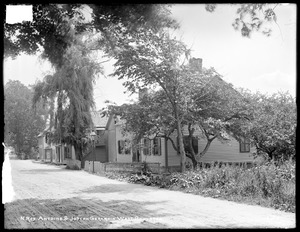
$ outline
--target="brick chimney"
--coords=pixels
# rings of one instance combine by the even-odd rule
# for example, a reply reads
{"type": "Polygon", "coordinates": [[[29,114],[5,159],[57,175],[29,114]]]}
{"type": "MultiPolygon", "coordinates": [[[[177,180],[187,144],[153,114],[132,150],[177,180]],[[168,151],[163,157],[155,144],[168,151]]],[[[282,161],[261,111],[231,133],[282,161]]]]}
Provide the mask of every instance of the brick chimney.
{"type": "Polygon", "coordinates": [[[200,58],[191,58],[190,61],[190,65],[192,69],[197,71],[202,72],[202,59],[200,58]]]}

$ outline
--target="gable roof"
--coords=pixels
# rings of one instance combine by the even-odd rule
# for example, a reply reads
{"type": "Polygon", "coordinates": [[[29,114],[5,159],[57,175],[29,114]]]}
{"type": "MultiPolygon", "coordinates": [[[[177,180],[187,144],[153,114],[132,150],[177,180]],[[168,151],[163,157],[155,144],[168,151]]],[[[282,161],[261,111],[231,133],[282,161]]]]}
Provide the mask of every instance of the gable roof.
{"type": "Polygon", "coordinates": [[[91,112],[92,119],[94,126],[94,127],[99,128],[99,127],[101,128],[105,128],[107,124],[109,118],[107,116],[103,116],[101,111],[95,111],[91,112]]]}

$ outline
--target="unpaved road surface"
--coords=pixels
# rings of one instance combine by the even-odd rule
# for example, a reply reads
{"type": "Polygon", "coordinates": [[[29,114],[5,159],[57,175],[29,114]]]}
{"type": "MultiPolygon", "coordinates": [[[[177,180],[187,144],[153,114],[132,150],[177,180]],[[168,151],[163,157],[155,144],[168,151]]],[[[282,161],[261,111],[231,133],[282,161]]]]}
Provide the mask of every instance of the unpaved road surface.
{"type": "Polygon", "coordinates": [[[5,228],[48,228],[59,229],[128,228],[295,228],[295,214],[257,206],[252,206],[190,194],[123,182],[96,175],[90,174],[82,170],[68,170],[63,166],[37,163],[30,160],[11,160],[12,181],[15,194],[13,201],[5,204],[5,228]]]}

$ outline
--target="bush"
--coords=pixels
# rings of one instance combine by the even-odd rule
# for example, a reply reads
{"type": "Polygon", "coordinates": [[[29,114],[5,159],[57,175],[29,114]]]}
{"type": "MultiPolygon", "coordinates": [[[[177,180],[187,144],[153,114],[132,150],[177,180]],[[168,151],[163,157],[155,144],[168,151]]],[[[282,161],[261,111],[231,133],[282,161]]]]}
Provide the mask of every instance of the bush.
{"type": "Polygon", "coordinates": [[[196,171],[188,171],[184,173],[175,172],[168,175],[164,174],[160,175],[153,174],[147,170],[134,174],[128,174],[122,177],[114,172],[113,179],[120,178],[129,182],[155,186],[193,193],[211,197],[219,197],[230,200],[247,202],[253,204],[257,204],[282,210],[291,212],[295,212],[295,162],[291,161],[287,161],[280,164],[273,162],[269,162],[249,168],[225,165],[212,165],[208,168],[203,168],[196,171]]]}

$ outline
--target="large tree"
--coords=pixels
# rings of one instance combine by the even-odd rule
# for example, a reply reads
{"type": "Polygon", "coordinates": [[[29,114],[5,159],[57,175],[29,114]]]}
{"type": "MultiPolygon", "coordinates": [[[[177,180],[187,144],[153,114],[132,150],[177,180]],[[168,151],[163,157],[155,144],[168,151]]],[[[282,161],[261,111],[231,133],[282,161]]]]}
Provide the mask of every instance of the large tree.
{"type": "Polygon", "coordinates": [[[153,92],[148,90],[142,90],[143,94],[140,94],[139,100],[137,102],[129,104],[124,104],[119,106],[108,102],[106,103],[108,104],[106,108],[103,112],[109,115],[114,115],[119,117],[123,120],[122,129],[123,134],[130,134],[132,138],[132,146],[139,144],[142,138],[147,138],[151,140],[155,139],[157,137],[162,137],[166,139],[172,139],[171,135],[175,131],[176,127],[174,116],[172,114],[172,108],[169,102],[165,97],[165,93],[161,90],[153,92]]]}
{"type": "Polygon", "coordinates": [[[74,146],[76,157],[77,159],[83,161],[82,152],[87,136],[87,130],[92,126],[91,113],[94,107],[93,92],[93,85],[97,73],[101,71],[99,64],[91,59],[86,51],[86,46],[83,42],[72,45],[68,48],[64,56],[64,64],[52,75],[47,75],[44,80],[37,83],[34,87],[34,93],[33,104],[35,105],[42,100],[47,104],[52,106],[50,112],[50,126],[49,131],[54,130],[51,134],[51,140],[56,143],[65,143],[74,146]]]}
{"type": "Polygon", "coordinates": [[[181,87],[182,82],[181,78],[184,68],[189,57],[189,51],[183,43],[171,37],[167,30],[162,31],[155,33],[146,30],[137,37],[128,39],[122,38],[122,45],[120,48],[114,55],[117,61],[115,64],[116,70],[112,75],[116,76],[120,79],[125,79],[124,85],[129,91],[133,93],[144,87],[153,88],[159,88],[163,91],[164,95],[163,97],[167,99],[170,106],[171,114],[173,115],[179,142],[179,150],[181,157],[181,170],[185,171],[185,162],[186,158],[184,148],[182,130],[182,125],[183,117],[181,108],[184,107],[184,94],[181,87]]]}
{"type": "MultiPolygon", "coordinates": [[[[207,69],[203,68],[201,72],[195,72],[195,67],[189,64],[181,75],[180,81],[181,97],[180,113],[182,116],[181,126],[187,128],[188,136],[184,137],[183,142],[186,157],[190,158],[195,168],[199,160],[208,150],[213,140],[218,139],[226,142],[230,139],[230,135],[239,140],[243,134],[242,127],[248,124],[250,117],[249,101],[245,98],[229,84],[222,80],[220,76],[216,73],[214,69],[207,69]],[[194,145],[194,139],[206,139],[206,145],[202,148],[195,150],[194,145]],[[198,137],[200,130],[202,136],[198,137]]],[[[126,104],[119,106],[110,105],[107,110],[111,113],[119,115],[125,120],[123,131],[133,134],[137,143],[143,136],[152,139],[156,137],[163,137],[170,141],[176,151],[180,154],[179,144],[173,138],[174,133],[177,129],[176,122],[171,104],[165,95],[163,89],[156,91],[150,91],[133,104],[126,104]]]]}
{"type": "Polygon", "coordinates": [[[296,103],[295,98],[288,93],[280,92],[270,95],[261,94],[260,92],[253,94],[245,93],[245,96],[250,99],[253,106],[254,113],[253,114],[253,119],[248,129],[248,134],[251,136],[252,140],[256,147],[258,155],[267,154],[268,158],[277,160],[281,159],[287,159],[291,157],[295,157],[296,141],[296,128],[297,122],[296,103]]]}
{"type": "MultiPolygon", "coordinates": [[[[119,69],[114,73],[122,78],[120,71],[125,71],[130,80],[125,83],[130,91],[135,91],[138,82],[146,85],[155,83],[163,89],[172,106],[172,110],[176,119],[180,148],[180,152],[182,156],[182,168],[184,169],[185,158],[181,130],[182,117],[180,108],[181,104],[180,91],[178,78],[183,71],[180,64],[182,54],[188,55],[188,51],[183,44],[169,37],[167,33],[161,28],[178,28],[177,23],[169,17],[170,13],[166,5],[137,4],[133,5],[109,5],[55,4],[33,4],[33,21],[10,25],[4,24],[4,41],[5,55],[16,56],[22,52],[34,54],[38,51],[42,51],[42,55],[52,63],[56,73],[53,77],[59,75],[66,75],[75,77],[78,73],[75,67],[65,63],[70,52],[76,50],[82,34],[86,32],[99,33],[99,39],[93,46],[82,49],[82,56],[77,57],[78,67],[82,69],[80,58],[86,59],[89,50],[103,50],[118,61],[116,65],[119,69]],[[147,74],[143,70],[146,63],[144,57],[139,56],[144,53],[149,57],[153,56],[148,64],[154,65],[147,74]],[[91,20],[86,19],[84,13],[88,8],[92,9],[91,20]],[[130,57],[127,63],[129,68],[125,67],[123,61],[130,57]],[[159,59],[160,65],[155,68],[159,59]],[[140,75],[137,82],[136,75],[140,75]],[[159,75],[154,74],[157,70],[159,75]]],[[[37,97],[43,95],[38,88],[58,89],[56,94],[61,95],[58,91],[65,91],[62,83],[48,79],[49,83],[54,85],[50,88],[46,82],[43,87],[37,87],[37,97]]],[[[77,115],[79,123],[89,117],[82,114],[77,114],[76,110],[83,101],[77,100],[85,97],[81,95],[76,101],[72,115],[77,115]]],[[[86,84],[90,86],[93,78],[83,78],[86,84]]],[[[207,5],[207,9],[211,11],[215,7],[207,5]]],[[[57,104],[57,108],[60,112],[62,107],[57,104]]],[[[49,93],[48,97],[53,98],[53,93],[49,93]]],[[[86,107],[92,106],[91,101],[86,107]]],[[[242,16],[243,11],[237,13],[242,16]]],[[[74,120],[74,127],[78,126],[74,120]]]]}
{"type": "Polygon", "coordinates": [[[192,160],[194,167],[197,165],[197,161],[207,152],[213,140],[217,139],[225,142],[231,139],[229,137],[234,137],[238,140],[242,137],[241,128],[243,124],[247,124],[251,117],[251,112],[249,108],[250,102],[240,94],[232,85],[225,82],[220,75],[213,68],[207,69],[203,68],[201,73],[193,72],[193,68],[189,67],[182,74],[182,82],[183,84],[181,88],[184,92],[185,102],[184,101],[185,110],[185,115],[183,123],[188,127],[188,135],[185,139],[186,155],[192,160]],[[197,139],[205,139],[206,143],[205,147],[201,149],[195,150],[193,145],[194,135],[196,130],[200,130],[203,137],[197,139]]]}
{"type": "Polygon", "coordinates": [[[54,66],[59,67],[63,65],[63,57],[68,47],[73,44],[74,34],[79,34],[88,31],[94,34],[100,32],[101,39],[94,49],[103,49],[103,45],[107,43],[111,45],[107,52],[110,53],[117,44],[110,35],[114,33],[121,34],[124,36],[130,36],[133,34],[138,34],[140,29],[143,28],[158,30],[162,27],[173,27],[177,26],[174,20],[170,19],[166,5],[138,4],[131,5],[127,4],[93,4],[89,5],[85,4],[33,4],[33,20],[30,22],[25,22],[13,24],[4,23],[4,51],[5,56],[15,57],[24,52],[28,54],[35,54],[42,51],[43,58],[48,59],[54,66]]]}
{"type": "Polygon", "coordinates": [[[32,110],[31,100],[33,96],[33,91],[18,81],[9,80],[4,87],[4,95],[5,99],[4,104],[5,140],[4,140],[7,145],[14,147],[18,155],[24,153],[30,155],[32,148],[37,149],[38,147],[38,142],[37,137],[40,132],[44,129],[45,120],[46,116],[46,111],[42,109],[41,105],[36,106],[36,111],[32,110]]]}
{"type": "MultiPolygon", "coordinates": [[[[46,76],[43,81],[36,84],[34,88],[35,94],[33,100],[34,105],[43,99],[46,105],[50,105],[50,128],[53,126],[55,130],[51,137],[53,142],[63,142],[74,146],[77,159],[83,161],[82,151],[86,136],[87,129],[91,126],[91,117],[90,112],[93,108],[94,104],[93,97],[93,83],[97,74],[100,70],[101,65],[100,61],[91,56],[94,50],[104,49],[107,53],[115,50],[110,46],[115,43],[109,35],[112,30],[122,36],[128,38],[133,36],[137,37],[141,30],[144,31],[149,30],[158,31],[162,27],[167,27],[175,25],[173,21],[167,17],[168,13],[164,11],[165,8],[161,6],[143,5],[89,5],[92,10],[92,19],[88,21],[83,18],[83,11],[88,6],[76,5],[34,5],[34,18],[33,22],[28,24],[6,25],[6,41],[8,45],[13,44],[17,46],[16,54],[23,51],[30,54],[36,52],[41,48],[43,52],[43,57],[48,59],[53,65],[55,71],[53,75],[46,76]],[[129,10],[132,14],[127,14],[129,10]]],[[[7,46],[7,53],[10,54],[9,46],[7,46]]]]}
{"type": "Polygon", "coordinates": [[[207,70],[201,70],[199,60],[190,57],[190,51],[183,43],[171,37],[169,31],[165,31],[160,33],[150,34],[146,32],[138,37],[127,41],[123,39],[124,46],[119,51],[115,53],[116,63],[115,62],[116,70],[113,74],[121,79],[128,79],[124,84],[130,92],[135,92],[144,87],[153,88],[159,88],[163,93],[161,97],[167,99],[170,114],[172,119],[171,124],[172,130],[176,129],[179,147],[176,149],[181,156],[181,170],[184,171],[186,155],[192,159],[194,166],[197,162],[196,155],[192,148],[187,155],[185,147],[182,131],[183,126],[187,124],[190,132],[190,145],[193,135],[193,131],[192,126],[197,125],[201,128],[206,136],[208,142],[206,148],[198,155],[203,156],[209,147],[211,142],[217,137],[221,139],[230,124],[236,119],[241,119],[246,115],[245,106],[241,99],[241,95],[229,85],[223,81],[213,69],[207,70]]]}
{"type": "MultiPolygon", "coordinates": [[[[108,47],[108,51],[117,61],[115,64],[116,70],[113,74],[121,79],[126,80],[124,85],[130,91],[134,93],[141,88],[147,87],[154,88],[158,86],[164,91],[165,97],[170,103],[173,116],[175,120],[179,141],[179,152],[181,155],[181,170],[184,171],[185,167],[185,153],[182,134],[181,132],[184,115],[184,99],[183,82],[181,78],[186,72],[186,66],[185,62],[189,59],[190,50],[181,42],[171,37],[169,32],[170,30],[157,31],[153,30],[141,30],[137,36],[126,37],[118,27],[113,27],[111,32],[106,34],[105,38],[108,47]]],[[[239,21],[246,25],[243,20],[245,15],[249,13],[254,19],[258,9],[262,9],[265,5],[242,5],[237,12],[241,20],[239,21]]],[[[259,22],[256,28],[260,28],[261,24],[265,21],[271,21],[272,17],[266,17],[258,20],[259,22]]],[[[250,35],[250,32],[254,30],[255,26],[252,29],[245,32],[245,27],[241,27],[242,35],[250,35]]],[[[211,12],[215,9],[215,5],[207,5],[206,9],[211,12]]],[[[239,29],[238,24],[234,27],[239,29]]]]}

